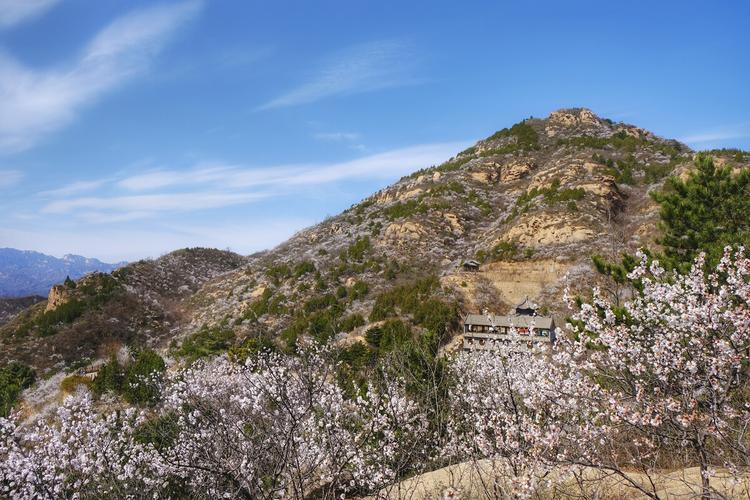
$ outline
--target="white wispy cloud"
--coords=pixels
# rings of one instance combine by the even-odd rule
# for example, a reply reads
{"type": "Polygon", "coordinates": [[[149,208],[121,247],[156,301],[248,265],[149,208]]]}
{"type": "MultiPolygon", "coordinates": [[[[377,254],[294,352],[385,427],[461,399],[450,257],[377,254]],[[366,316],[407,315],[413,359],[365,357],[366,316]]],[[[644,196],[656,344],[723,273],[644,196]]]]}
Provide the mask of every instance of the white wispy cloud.
{"type": "Polygon", "coordinates": [[[70,123],[83,106],[96,100],[103,94],[146,70],[153,59],[173,34],[199,11],[202,2],[195,0],[185,2],[160,5],[132,12],[116,20],[99,32],[87,45],[71,66],[40,71],[26,67],[6,54],[0,54],[0,151],[9,152],[21,151],[34,145],[41,137],[70,123]]]}
{"type": "Polygon", "coordinates": [[[346,161],[327,164],[296,164],[257,168],[250,168],[233,165],[210,164],[187,170],[159,170],[131,176],[118,181],[118,186],[135,191],[190,186],[212,186],[224,189],[242,189],[254,187],[272,187],[281,189],[293,186],[328,183],[354,179],[388,179],[400,176],[426,166],[433,165],[445,160],[467,144],[461,142],[417,145],[393,150],[346,161]]]}
{"type": "Polygon", "coordinates": [[[208,165],[194,168],[188,172],[173,170],[155,170],[127,177],[118,181],[117,184],[119,187],[134,191],[145,190],[151,190],[168,187],[183,185],[212,183],[218,181],[228,178],[231,174],[234,168],[226,165],[208,165]]]}
{"type": "Polygon", "coordinates": [[[316,140],[334,143],[343,143],[350,149],[363,153],[367,152],[368,148],[364,144],[359,141],[360,137],[361,137],[359,133],[349,132],[321,132],[312,135],[316,140]]]}
{"type": "Polygon", "coordinates": [[[405,43],[392,40],[385,40],[358,45],[341,52],[329,59],[308,81],[289,91],[259,106],[260,110],[300,105],[339,95],[347,95],[418,83],[418,79],[414,77],[414,51],[405,43]]]}
{"type": "Polygon", "coordinates": [[[0,28],[8,28],[32,19],[41,15],[60,1],[58,0],[0,0],[0,28]]]}
{"type": "Polygon", "coordinates": [[[86,197],[54,201],[49,203],[42,209],[43,213],[55,214],[68,213],[81,209],[85,210],[84,214],[91,216],[97,214],[102,215],[100,211],[147,215],[162,212],[176,212],[195,211],[227,206],[255,201],[268,195],[264,193],[247,193],[210,192],[168,193],[145,195],[101,197],[86,197]]]}
{"type": "Polygon", "coordinates": [[[9,187],[13,186],[17,184],[22,180],[23,176],[23,172],[16,170],[0,170],[0,189],[9,187]]]}
{"type": "Polygon", "coordinates": [[[455,142],[418,145],[366,156],[347,161],[324,164],[298,164],[256,168],[217,163],[202,163],[186,170],[167,169],[153,170],[115,179],[80,181],[56,190],[43,192],[58,196],[42,206],[40,213],[76,217],[94,223],[116,222],[160,216],[166,213],[192,212],[253,203],[273,197],[294,195],[308,191],[311,186],[330,184],[350,180],[380,179],[389,180],[427,166],[437,164],[466,147],[466,143],[455,142]],[[82,191],[99,190],[87,196],[74,196],[82,191]]]}
{"type": "Polygon", "coordinates": [[[100,180],[88,181],[77,181],[55,189],[43,191],[37,194],[43,197],[55,197],[68,196],[94,190],[103,186],[107,181],[105,178],[100,180]]]}
{"type": "Polygon", "coordinates": [[[689,144],[701,145],[707,143],[716,143],[729,140],[736,139],[746,138],[750,137],[750,128],[742,125],[717,128],[696,133],[680,138],[679,141],[689,144]]]}
{"type": "Polygon", "coordinates": [[[313,135],[314,138],[321,141],[338,142],[349,142],[359,140],[361,134],[350,132],[321,132],[313,135]]]}

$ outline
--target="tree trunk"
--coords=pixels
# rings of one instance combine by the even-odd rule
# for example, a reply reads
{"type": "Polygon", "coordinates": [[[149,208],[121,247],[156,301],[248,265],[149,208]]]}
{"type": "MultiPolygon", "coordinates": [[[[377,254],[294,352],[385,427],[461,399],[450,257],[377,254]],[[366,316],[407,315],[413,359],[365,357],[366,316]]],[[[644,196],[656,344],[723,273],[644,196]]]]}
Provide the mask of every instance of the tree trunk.
{"type": "Polygon", "coordinates": [[[700,464],[701,486],[702,484],[701,500],[709,500],[712,498],[711,495],[710,485],[708,471],[708,461],[703,443],[700,443],[699,450],[700,464]]]}

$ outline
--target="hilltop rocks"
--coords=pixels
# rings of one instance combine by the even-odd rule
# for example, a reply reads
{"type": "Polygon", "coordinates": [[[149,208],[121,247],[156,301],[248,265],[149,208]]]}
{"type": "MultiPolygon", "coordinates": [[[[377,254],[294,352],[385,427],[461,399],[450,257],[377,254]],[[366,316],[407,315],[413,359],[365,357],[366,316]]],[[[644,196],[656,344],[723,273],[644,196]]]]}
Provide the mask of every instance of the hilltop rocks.
{"type": "Polygon", "coordinates": [[[548,129],[564,127],[568,128],[583,125],[600,125],[600,120],[591,110],[584,108],[579,109],[567,109],[555,111],[550,114],[548,118],[548,129]]]}
{"type": "Polygon", "coordinates": [[[549,137],[556,137],[560,135],[566,135],[572,133],[576,135],[584,134],[602,137],[612,135],[612,129],[602,120],[594,114],[591,110],[584,108],[578,108],[576,109],[563,109],[551,113],[546,121],[545,133],[549,137]]]}

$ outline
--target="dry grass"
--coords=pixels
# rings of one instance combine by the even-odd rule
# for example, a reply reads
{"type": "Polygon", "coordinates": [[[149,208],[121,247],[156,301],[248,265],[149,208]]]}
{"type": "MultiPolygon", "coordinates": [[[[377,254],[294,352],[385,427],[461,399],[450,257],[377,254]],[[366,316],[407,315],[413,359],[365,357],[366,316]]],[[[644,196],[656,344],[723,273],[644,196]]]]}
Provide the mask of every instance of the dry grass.
{"type": "MultiPolygon", "coordinates": [[[[663,499],[684,499],[701,498],[701,481],[699,469],[695,467],[646,475],[642,473],[627,473],[627,479],[615,474],[584,467],[558,468],[547,475],[537,488],[534,497],[540,499],[559,499],[566,498],[589,499],[631,499],[648,498],[645,494],[637,489],[637,485],[663,499]]],[[[476,462],[468,462],[450,466],[411,478],[383,491],[377,498],[418,500],[439,499],[457,499],[466,500],[504,498],[513,489],[508,480],[499,479],[494,462],[483,460],[476,462]]],[[[737,478],[724,471],[717,471],[711,482],[714,498],[750,498],[750,473],[737,478]]]]}

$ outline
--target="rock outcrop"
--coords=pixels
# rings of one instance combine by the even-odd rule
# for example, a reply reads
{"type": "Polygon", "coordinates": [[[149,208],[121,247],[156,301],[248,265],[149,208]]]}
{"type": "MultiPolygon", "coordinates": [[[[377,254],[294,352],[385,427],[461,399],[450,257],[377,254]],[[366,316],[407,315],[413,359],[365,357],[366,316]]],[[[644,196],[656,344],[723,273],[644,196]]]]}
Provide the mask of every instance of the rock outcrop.
{"type": "Polygon", "coordinates": [[[54,310],[60,306],[66,303],[70,300],[71,296],[70,292],[67,286],[62,284],[58,284],[53,286],[50,290],[48,296],[47,303],[45,308],[45,312],[49,312],[54,310]]]}

